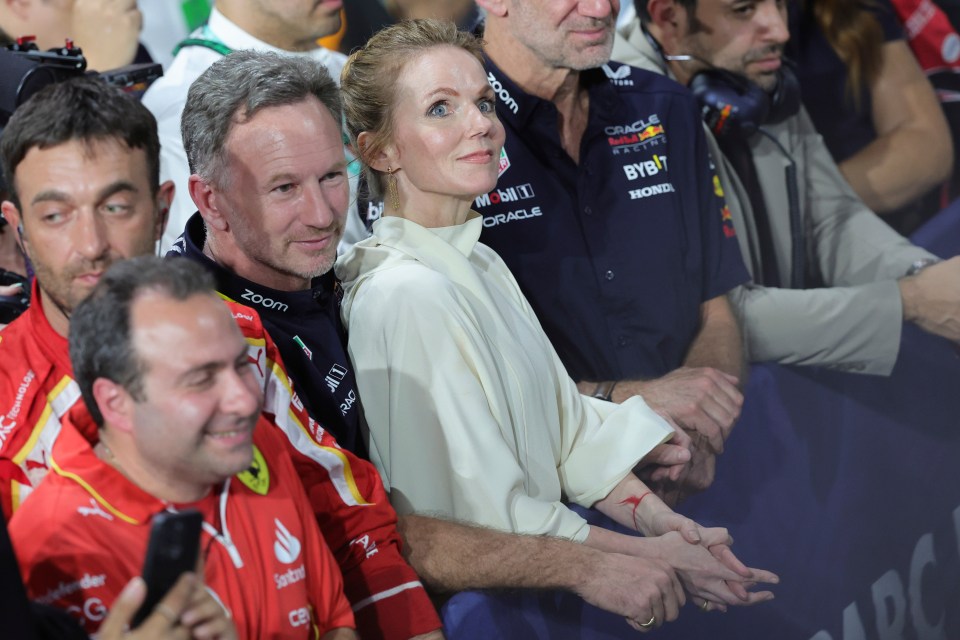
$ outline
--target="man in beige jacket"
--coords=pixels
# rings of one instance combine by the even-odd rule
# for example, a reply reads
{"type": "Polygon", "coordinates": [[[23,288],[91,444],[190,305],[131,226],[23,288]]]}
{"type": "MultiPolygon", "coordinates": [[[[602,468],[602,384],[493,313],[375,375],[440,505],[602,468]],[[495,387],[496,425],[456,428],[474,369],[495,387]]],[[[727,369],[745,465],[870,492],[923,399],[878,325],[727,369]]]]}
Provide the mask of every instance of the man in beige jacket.
{"type": "MultiPolygon", "coordinates": [[[[708,137],[743,254],[755,282],[736,289],[730,297],[743,327],[749,360],[827,366],[843,370],[888,375],[897,359],[903,321],[912,321],[925,330],[953,341],[960,341],[960,257],[940,262],[935,256],[915,246],[880,221],[845,182],[804,110],[798,106],[797,112],[777,123],[762,124],[758,132],[731,142],[746,145],[750,162],[736,166],[728,153],[732,135],[720,140],[708,137]],[[803,247],[803,290],[789,289],[795,266],[790,219],[789,188],[785,170],[795,165],[800,236],[797,245],[803,247]],[[769,227],[768,256],[764,261],[764,226],[769,227]],[[756,177],[743,176],[744,164],[751,165],[756,177]],[[776,283],[769,276],[771,271],[779,276],[776,283]],[[747,184],[759,185],[752,194],[747,184]]],[[[784,7],[773,0],[760,0],[741,16],[719,0],[652,0],[637,9],[639,16],[620,31],[613,52],[614,59],[669,76],[686,85],[702,69],[712,67],[740,73],[770,93],[781,73],[782,48],[788,37],[784,7]]]]}

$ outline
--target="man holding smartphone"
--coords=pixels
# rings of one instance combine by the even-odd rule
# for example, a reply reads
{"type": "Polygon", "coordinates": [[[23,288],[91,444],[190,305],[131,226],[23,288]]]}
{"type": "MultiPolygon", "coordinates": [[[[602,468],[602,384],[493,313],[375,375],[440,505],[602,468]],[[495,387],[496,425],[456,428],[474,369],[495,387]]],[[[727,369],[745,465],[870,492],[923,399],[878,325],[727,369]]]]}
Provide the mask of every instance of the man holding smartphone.
{"type": "MultiPolygon", "coordinates": [[[[150,532],[147,524],[166,512],[193,509],[202,513],[201,553],[206,587],[229,613],[241,638],[311,638],[315,627],[323,640],[355,639],[353,616],[336,562],[324,543],[305,492],[280,435],[263,415],[261,390],[241,332],[228,309],[215,293],[212,278],[193,262],[145,256],[114,264],[75,311],[70,322],[70,356],[83,401],[72,408],[51,453],[52,472],[13,518],[10,529],[30,595],[84,611],[105,610],[129,578],[140,572],[150,532]]],[[[97,632],[96,616],[87,615],[89,633],[97,632]]],[[[203,625],[192,629],[193,637],[221,637],[203,633],[203,625]]]]}

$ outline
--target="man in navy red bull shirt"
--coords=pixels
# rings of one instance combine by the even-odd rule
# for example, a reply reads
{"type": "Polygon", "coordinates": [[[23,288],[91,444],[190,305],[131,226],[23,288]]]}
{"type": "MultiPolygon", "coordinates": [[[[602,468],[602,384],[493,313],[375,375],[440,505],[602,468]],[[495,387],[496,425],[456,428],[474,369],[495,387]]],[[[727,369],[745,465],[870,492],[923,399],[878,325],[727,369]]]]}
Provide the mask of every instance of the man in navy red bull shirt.
{"type": "Polygon", "coordinates": [[[483,241],[493,247],[510,266],[572,377],[580,382],[581,392],[620,401],[636,394],[699,437],[694,442],[694,471],[683,478],[688,488],[704,488],[712,482],[714,460],[739,413],[743,397],[737,387],[744,374],[739,330],[726,298],[727,292],[747,280],[731,221],[708,154],[696,103],[682,87],[647,72],[609,62],[618,5],[615,1],[480,0],[487,13],[485,32],[488,79],[498,97],[498,114],[507,131],[497,190],[477,198],[474,205],[484,217],[483,241]]]}

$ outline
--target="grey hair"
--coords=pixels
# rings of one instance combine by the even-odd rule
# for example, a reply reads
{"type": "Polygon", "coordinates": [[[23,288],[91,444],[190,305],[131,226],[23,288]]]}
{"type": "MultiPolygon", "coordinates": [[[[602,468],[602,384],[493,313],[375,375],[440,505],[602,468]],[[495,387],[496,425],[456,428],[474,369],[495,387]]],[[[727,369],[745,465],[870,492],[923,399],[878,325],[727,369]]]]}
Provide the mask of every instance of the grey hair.
{"type": "Polygon", "coordinates": [[[198,174],[204,181],[224,186],[225,168],[224,146],[232,124],[245,122],[264,108],[294,104],[312,96],[318,99],[329,111],[338,124],[342,123],[342,106],[339,89],[322,63],[305,57],[284,55],[273,52],[247,51],[234,52],[210,66],[190,87],[181,120],[181,133],[191,173],[198,174]]]}

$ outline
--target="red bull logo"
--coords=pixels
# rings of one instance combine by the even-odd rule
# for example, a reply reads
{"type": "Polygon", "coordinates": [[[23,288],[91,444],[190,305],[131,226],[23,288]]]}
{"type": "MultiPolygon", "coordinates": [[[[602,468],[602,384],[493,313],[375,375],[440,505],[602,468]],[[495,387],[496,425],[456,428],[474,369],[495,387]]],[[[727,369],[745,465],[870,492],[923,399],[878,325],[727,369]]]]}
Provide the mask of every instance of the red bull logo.
{"type": "Polygon", "coordinates": [[[639,144],[640,140],[638,134],[632,134],[628,135],[624,135],[617,137],[608,137],[608,144],[613,147],[628,145],[639,144]]]}
{"type": "Polygon", "coordinates": [[[664,129],[662,125],[650,125],[640,132],[639,139],[642,142],[651,139],[664,133],[664,129]]]}
{"type": "Polygon", "coordinates": [[[639,145],[646,142],[654,140],[664,135],[665,131],[662,125],[650,125],[636,133],[631,133],[618,136],[612,136],[608,137],[608,143],[611,147],[615,147],[631,145],[639,145]]]}
{"type": "Polygon", "coordinates": [[[652,114],[646,119],[641,119],[628,124],[605,127],[604,131],[608,137],[608,143],[613,149],[614,154],[623,153],[628,153],[632,151],[639,151],[650,144],[655,145],[661,142],[665,142],[665,130],[657,114],[652,114]]]}

